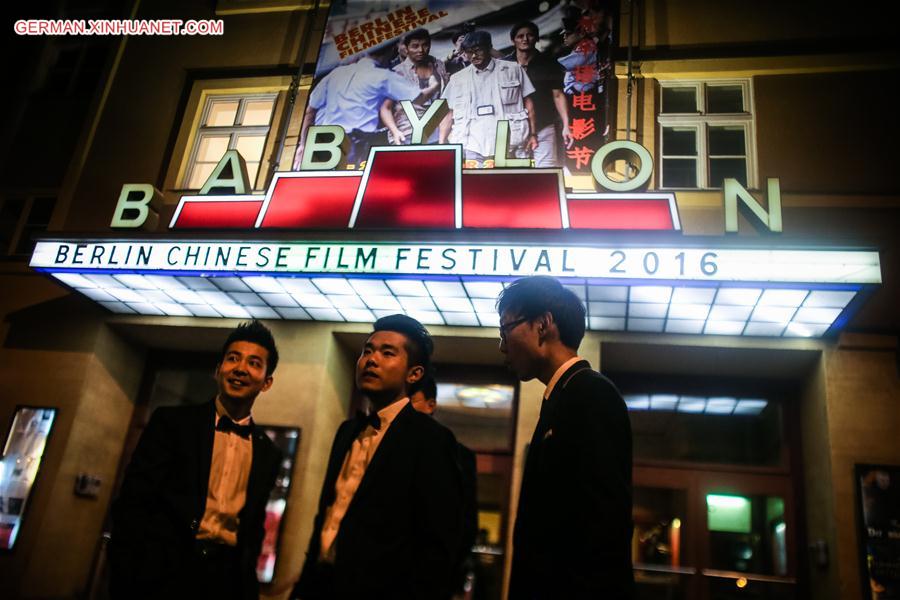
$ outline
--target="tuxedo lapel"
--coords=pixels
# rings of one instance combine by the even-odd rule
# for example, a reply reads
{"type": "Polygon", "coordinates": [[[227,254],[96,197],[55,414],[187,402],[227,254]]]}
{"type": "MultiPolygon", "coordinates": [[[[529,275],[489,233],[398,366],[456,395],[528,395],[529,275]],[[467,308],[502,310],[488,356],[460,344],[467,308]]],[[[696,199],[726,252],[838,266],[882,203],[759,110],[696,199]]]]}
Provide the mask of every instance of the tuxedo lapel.
{"type": "Polygon", "coordinates": [[[513,552],[514,572],[518,573],[533,568],[520,566],[525,563],[524,555],[537,550],[526,546],[526,541],[538,528],[536,508],[546,493],[544,482],[546,477],[548,459],[543,455],[548,441],[554,434],[553,428],[556,424],[556,417],[565,392],[566,386],[575,374],[590,367],[588,361],[578,361],[565,371],[556,383],[549,397],[543,401],[539,418],[526,457],[520,491],[518,509],[514,532],[514,544],[518,549],[513,552]]]}
{"type": "Polygon", "coordinates": [[[586,369],[590,369],[590,363],[586,360],[580,360],[569,367],[562,375],[555,386],[548,400],[551,404],[561,396],[570,380],[579,372],[586,369]]]}
{"type": "Polygon", "coordinates": [[[558,380],[546,402],[548,410],[552,411],[559,403],[561,397],[565,394],[565,389],[572,378],[580,372],[584,370],[590,369],[590,363],[586,360],[580,360],[569,367],[558,380]]]}
{"type": "Polygon", "coordinates": [[[200,515],[204,512],[207,499],[215,431],[215,418],[216,412],[214,400],[202,406],[203,410],[198,410],[196,427],[192,429],[196,436],[198,464],[198,497],[200,504],[200,515]]]}
{"type": "Polygon", "coordinates": [[[320,507],[323,511],[335,501],[335,485],[345,459],[354,441],[365,427],[365,420],[359,416],[344,423],[338,432],[329,461],[320,499],[320,507]]]}
{"type": "Polygon", "coordinates": [[[366,489],[372,485],[372,481],[377,481],[379,471],[383,469],[383,465],[390,460],[390,456],[395,448],[402,440],[410,418],[415,409],[409,403],[397,414],[385,433],[361,480],[359,487],[354,495],[353,502],[357,502],[360,497],[364,496],[366,489]]]}
{"type": "Polygon", "coordinates": [[[245,505],[249,504],[252,496],[255,496],[255,492],[260,484],[260,479],[264,474],[263,469],[266,465],[268,461],[266,460],[268,447],[265,443],[266,434],[255,426],[252,435],[252,453],[251,466],[247,486],[247,498],[245,505]]]}
{"type": "Polygon", "coordinates": [[[565,389],[570,380],[580,371],[590,368],[590,363],[585,360],[580,360],[569,367],[561,376],[554,387],[548,399],[543,401],[538,424],[535,431],[534,439],[541,439],[548,434],[555,421],[555,414],[557,410],[565,389]]]}

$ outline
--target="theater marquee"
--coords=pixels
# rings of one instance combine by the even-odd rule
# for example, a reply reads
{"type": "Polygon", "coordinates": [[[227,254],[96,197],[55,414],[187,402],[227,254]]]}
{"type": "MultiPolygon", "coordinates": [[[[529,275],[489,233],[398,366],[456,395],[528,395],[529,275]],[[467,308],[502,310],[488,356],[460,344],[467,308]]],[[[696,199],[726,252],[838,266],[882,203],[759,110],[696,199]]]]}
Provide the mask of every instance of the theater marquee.
{"type": "Polygon", "coordinates": [[[737,249],[714,247],[547,246],[543,245],[350,243],[292,242],[105,241],[39,241],[30,265],[44,269],[87,269],[105,272],[171,272],[294,275],[325,274],[406,276],[416,275],[445,276],[516,277],[530,275],[600,279],[656,280],[708,282],[766,282],[880,284],[878,252],[860,251],[737,249]]]}
{"type": "Polygon", "coordinates": [[[30,264],[115,313],[154,315],[366,322],[401,311],[429,325],[496,326],[499,320],[493,304],[505,283],[517,277],[534,274],[556,276],[585,302],[588,310],[587,326],[593,330],[758,336],[817,337],[838,330],[881,278],[877,251],[728,248],[717,246],[658,246],[325,242],[272,242],[225,240],[40,240],[30,264]]]}

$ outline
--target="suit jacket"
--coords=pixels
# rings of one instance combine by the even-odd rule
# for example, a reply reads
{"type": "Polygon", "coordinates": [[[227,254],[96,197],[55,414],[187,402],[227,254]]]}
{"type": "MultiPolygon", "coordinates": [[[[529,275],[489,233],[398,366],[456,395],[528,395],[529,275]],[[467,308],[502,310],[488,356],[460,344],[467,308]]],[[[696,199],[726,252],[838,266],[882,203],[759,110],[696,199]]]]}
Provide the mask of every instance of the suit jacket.
{"type": "MultiPolygon", "coordinates": [[[[128,466],[119,496],[113,506],[113,535],[110,546],[111,588],[113,597],[125,598],[146,597],[178,597],[191,577],[185,566],[189,564],[197,531],[205,510],[215,430],[215,403],[197,405],[159,408],[153,413],[128,466]]],[[[263,538],[266,504],[280,467],[282,453],[258,427],[252,434],[253,454],[244,507],[240,512],[236,547],[240,558],[240,589],[236,596],[257,600],[259,592],[255,569],[263,538]]]]}
{"type": "Polygon", "coordinates": [[[565,372],[544,404],[526,458],[513,541],[513,555],[509,599],[623,599],[633,597],[633,579],[631,559],[632,515],[632,448],[630,424],[625,404],[619,392],[609,380],[592,369],[587,361],[579,361],[565,372]]]}
{"type": "Polygon", "coordinates": [[[450,597],[452,577],[460,541],[461,503],[461,486],[455,438],[450,431],[408,404],[397,415],[384,435],[342,520],[335,542],[335,561],[332,566],[319,563],[321,529],[327,510],[335,501],[335,483],[348,451],[367,423],[360,416],[344,422],[337,431],[332,448],[305,564],[292,596],[308,600],[332,598],[377,600],[417,599],[438,600],[450,597]]]}

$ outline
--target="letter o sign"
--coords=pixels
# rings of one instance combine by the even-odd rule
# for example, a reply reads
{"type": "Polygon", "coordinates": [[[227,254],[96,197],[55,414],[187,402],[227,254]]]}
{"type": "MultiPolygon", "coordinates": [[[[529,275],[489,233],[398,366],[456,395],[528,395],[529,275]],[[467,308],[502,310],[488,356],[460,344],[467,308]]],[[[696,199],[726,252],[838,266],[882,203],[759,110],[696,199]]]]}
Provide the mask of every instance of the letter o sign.
{"type": "Polygon", "coordinates": [[[652,174],[653,160],[648,150],[636,142],[628,140],[618,140],[606,144],[599,149],[594,155],[591,162],[591,168],[594,179],[604,188],[613,192],[623,192],[635,190],[645,184],[650,178],[652,174]],[[620,182],[610,179],[606,174],[603,167],[605,159],[614,151],[624,151],[635,154],[640,163],[640,168],[636,176],[629,180],[620,182]]]}

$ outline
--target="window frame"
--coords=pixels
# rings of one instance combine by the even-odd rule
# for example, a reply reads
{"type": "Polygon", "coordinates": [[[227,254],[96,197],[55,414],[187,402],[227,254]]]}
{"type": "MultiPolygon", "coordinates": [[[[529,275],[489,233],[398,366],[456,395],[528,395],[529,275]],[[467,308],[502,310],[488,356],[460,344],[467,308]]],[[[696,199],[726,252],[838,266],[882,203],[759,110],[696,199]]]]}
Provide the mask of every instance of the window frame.
{"type": "Polygon", "coordinates": [[[201,187],[191,187],[190,183],[197,163],[197,156],[202,140],[206,137],[229,135],[227,150],[235,149],[238,138],[242,135],[265,134],[263,148],[256,174],[250,183],[252,191],[258,191],[262,189],[258,184],[262,167],[267,161],[266,152],[270,139],[270,135],[279,105],[279,92],[224,93],[220,94],[213,92],[204,96],[198,125],[191,141],[189,156],[180,185],[181,190],[199,190],[201,187]],[[239,124],[243,121],[247,103],[259,100],[272,100],[272,109],[267,125],[244,126],[239,124]],[[209,126],[205,125],[214,103],[238,100],[238,106],[233,124],[228,126],[209,126]]]}
{"type": "Polygon", "coordinates": [[[709,127],[740,127],[744,130],[745,153],[743,157],[732,155],[716,155],[715,158],[745,158],[747,182],[747,189],[758,189],[759,179],[757,174],[755,110],[752,78],[744,79],[668,80],[659,82],[659,109],[657,116],[659,143],[659,174],[658,181],[659,189],[674,190],[721,190],[721,186],[710,185],[711,157],[709,149],[709,127]],[[664,129],[673,127],[694,127],[697,132],[697,152],[695,169],[696,187],[666,186],[663,165],[664,158],[688,158],[680,155],[666,156],[663,142],[664,129]],[[742,91],[743,113],[707,113],[708,99],[707,95],[710,87],[740,86],[742,91]],[[695,90],[697,112],[665,113],[663,99],[664,90],[672,88],[691,88],[695,90]]]}
{"type": "Polygon", "coordinates": [[[180,116],[173,124],[175,141],[166,158],[167,166],[161,187],[166,205],[176,204],[183,195],[195,195],[197,191],[182,188],[201,118],[206,99],[211,96],[240,95],[263,93],[276,93],[277,99],[273,119],[270,125],[270,133],[276,134],[267,136],[263,158],[263,163],[257,180],[260,190],[252,193],[258,194],[271,183],[273,171],[290,171],[303,117],[302,107],[305,107],[312,80],[311,74],[301,76],[293,111],[288,111],[290,90],[294,76],[294,72],[284,68],[280,73],[234,77],[223,77],[209,76],[188,82],[183,105],[178,108],[180,116]],[[284,150],[278,158],[278,166],[272,164],[279,144],[278,136],[286,118],[290,120],[286,128],[284,150]]]}
{"type": "MultiPolygon", "coordinates": [[[[683,123],[685,124],[669,125],[661,127],[660,132],[660,167],[659,171],[660,187],[663,187],[664,177],[663,164],[666,159],[689,159],[694,161],[695,178],[695,182],[700,183],[700,164],[703,160],[703,156],[701,146],[701,139],[706,134],[703,128],[700,124],[694,123],[683,123]],[[672,128],[693,129],[695,138],[695,154],[692,156],[677,154],[667,155],[664,144],[664,131],[666,127],[672,128]]],[[[671,186],[666,189],[696,189],[688,187],[671,186]]]]}

